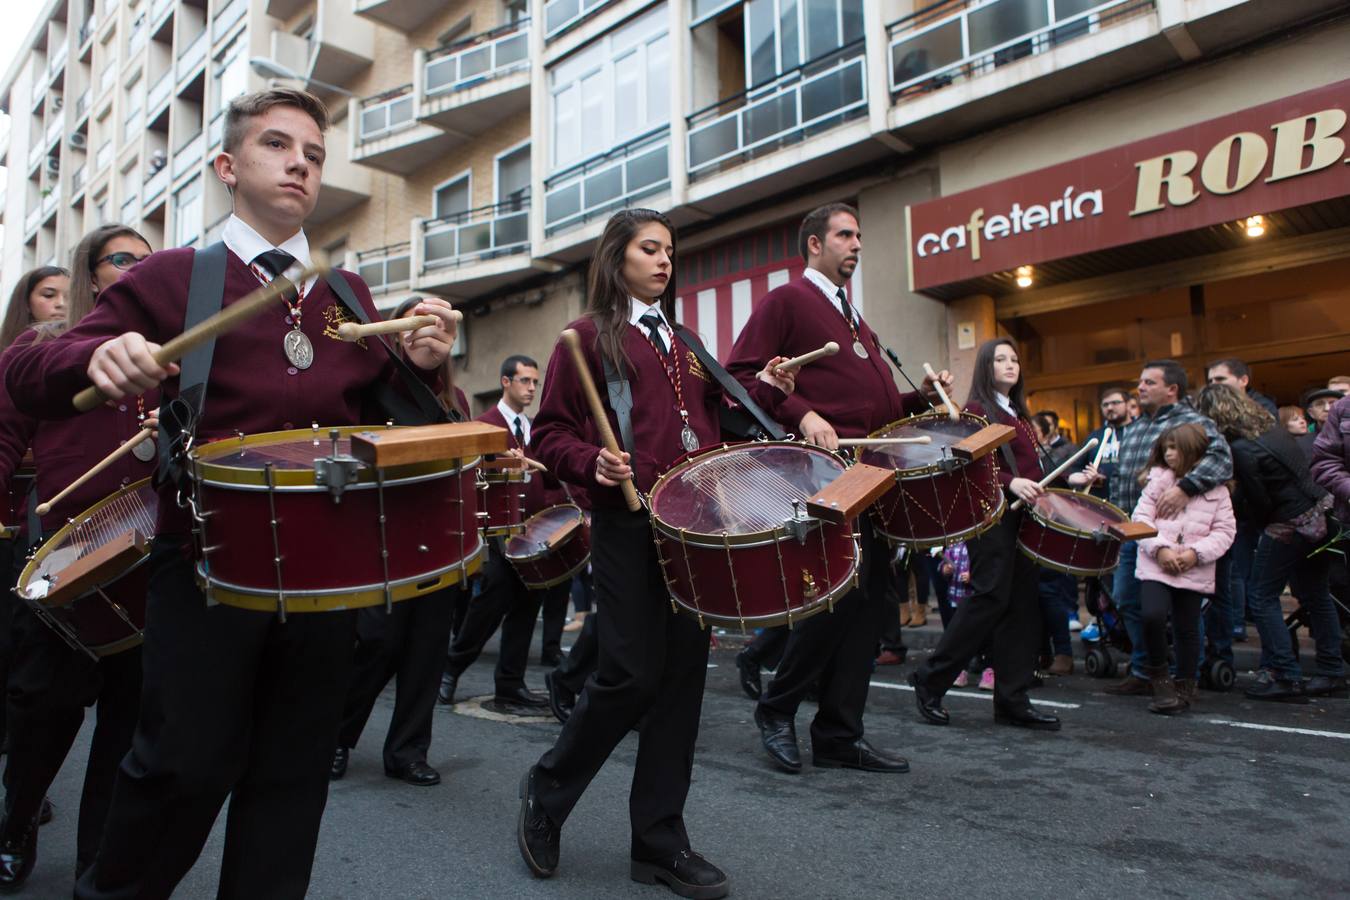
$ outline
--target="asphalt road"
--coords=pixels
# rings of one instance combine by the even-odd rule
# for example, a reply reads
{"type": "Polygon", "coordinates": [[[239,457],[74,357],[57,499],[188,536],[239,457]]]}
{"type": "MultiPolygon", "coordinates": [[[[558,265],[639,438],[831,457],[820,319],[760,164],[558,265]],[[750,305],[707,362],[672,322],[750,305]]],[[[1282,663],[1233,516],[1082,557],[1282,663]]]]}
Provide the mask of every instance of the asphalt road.
{"type": "MultiPolygon", "coordinates": [[[[913,773],[895,777],[810,767],[807,706],[798,719],[807,769],[798,776],[770,769],[736,680],[732,642],[713,653],[687,820],[695,848],[727,870],[739,898],[993,897],[1344,897],[1350,894],[1350,700],[1329,700],[1301,706],[1266,705],[1206,692],[1187,716],[1169,720],[1146,713],[1145,703],[1105,697],[1098,682],[1081,675],[1051,680],[1035,694],[1065,720],[1059,734],[1032,733],[993,724],[989,696],[970,689],[948,695],[953,724],[943,729],[919,723],[905,679],[914,663],[880,670],[870,697],[867,729],[873,743],[908,755],[913,773]]],[[[313,898],[661,898],[672,894],[628,880],[626,799],[636,739],[622,743],[563,829],[561,871],[548,882],[532,879],[518,856],[514,835],[518,777],[551,743],[558,727],[550,721],[508,722],[482,717],[474,700],[438,710],[430,761],[445,777],[437,788],[413,788],[384,777],[379,748],[392,706],[392,689],[381,699],[347,777],[332,788],[310,890],[313,898]]],[[[78,792],[89,732],[88,724],[52,791],[58,817],[42,830],[38,864],[26,895],[69,898],[78,792]]],[[[213,897],[223,837],[223,815],[202,858],[180,887],[181,898],[213,897]]],[[[494,648],[461,679],[461,697],[490,692],[494,648]]],[[[530,680],[541,689],[543,669],[534,668],[530,680]]]]}

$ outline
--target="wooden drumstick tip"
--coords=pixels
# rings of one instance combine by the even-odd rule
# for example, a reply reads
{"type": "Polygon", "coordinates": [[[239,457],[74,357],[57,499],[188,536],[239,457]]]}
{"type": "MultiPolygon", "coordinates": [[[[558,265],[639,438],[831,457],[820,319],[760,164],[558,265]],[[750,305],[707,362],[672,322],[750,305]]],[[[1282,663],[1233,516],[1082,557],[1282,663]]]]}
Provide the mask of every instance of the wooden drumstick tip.
{"type": "Polygon", "coordinates": [[[833,341],[828,341],[822,348],[826,355],[834,355],[838,353],[840,348],[838,343],[833,341]]]}
{"type": "Polygon", "coordinates": [[[339,337],[345,341],[356,341],[360,336],[360,324],[353,322],[347,322],[338,326],[337,332],[339,337]]]}

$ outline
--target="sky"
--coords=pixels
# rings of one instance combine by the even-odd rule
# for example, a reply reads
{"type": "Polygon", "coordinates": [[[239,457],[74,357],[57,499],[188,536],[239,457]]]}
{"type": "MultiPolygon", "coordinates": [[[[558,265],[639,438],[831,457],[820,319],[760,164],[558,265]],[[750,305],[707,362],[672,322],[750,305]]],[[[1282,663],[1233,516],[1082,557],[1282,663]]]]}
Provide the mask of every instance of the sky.
{"type": "MultiPolygon", "coordinates": [[[[38,14],[46,4],[38,0],[0,0],[0,15],[6,23],[6,27],[0,29],[0,77],[7,72],[38,14]]],[[[8,133],[9,128],[8,116],[0,111],[0,134],[8,133]]],[[[0,188],[8,183],[7,167],[0,166],[0,188]]],[[[3,242],[4,225],[0,225],[0,242],[3,242]]]]}

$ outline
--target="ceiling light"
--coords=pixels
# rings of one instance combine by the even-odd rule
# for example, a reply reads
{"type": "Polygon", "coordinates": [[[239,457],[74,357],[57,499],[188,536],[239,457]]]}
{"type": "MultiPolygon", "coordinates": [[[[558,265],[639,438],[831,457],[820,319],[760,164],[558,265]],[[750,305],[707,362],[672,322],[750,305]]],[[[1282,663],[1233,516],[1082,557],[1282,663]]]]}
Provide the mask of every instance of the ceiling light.
{"type": "Polygon", "coordinates": [[[1016,283],[1019,288],[1025,288],[1029,287],[1033,284],[1032,267],[1027,265],[1016,268],[1016,283]]]}
{"type": "Polygon", "coordinates": [[[1245,227],[1246,233],[1249,238],[1256,238],[1261,236],[1265,233],[1266,227],[1264,221],[1263,216],[1259,215],[1249,216],[1245,221],[1245,227]]]}

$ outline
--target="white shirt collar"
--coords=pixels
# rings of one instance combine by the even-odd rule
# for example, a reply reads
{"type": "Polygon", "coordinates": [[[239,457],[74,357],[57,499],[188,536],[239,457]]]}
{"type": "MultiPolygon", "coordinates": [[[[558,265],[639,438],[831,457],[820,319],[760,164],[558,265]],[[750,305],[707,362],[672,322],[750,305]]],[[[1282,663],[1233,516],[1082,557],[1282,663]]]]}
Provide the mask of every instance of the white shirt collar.
{"type": "Polygon", "coordinates": [[[999,392],[995,391],[995,399],[999,405],[1010,417],[1017,418],[1017,413],[1009,397],[999,392]]]}
{"type": "Polygon", "coordinates": [[[838,292],[841,288],[822,273],[808,266],[803,273],[803,277],[820,290],[842,316],[844,315],[843,308],[838,297],[838,292]]]}
{"type": "Polygon", "coordinates": [[[503,399],[499,399],[497,409],[507,423],[508,429],[514,436],[514,428],[517,417],[519,418],[526,445],[530,443],[531,424],[528,416],[524,413],[516,413],[503,399]]]}
{"type": "MultiPolygon", "coordinates": [[[[296,260],[283,274],[292,278],[313,264],[308,240],[303,230],[298,231],[280,245],[274,247],[251,226],[232,213],[222,230],[222,239],[227,248],[248,265],[260,254],[273,249],[279,249],[291,255],[296,260]]],[[[307,290],[313,284],[313,278],[306,285],[307,290]]]]}
{"type": "Polygon", "coordinates": [[[659,303],[653,304],[646,303],[634,297],[630,297],[630,314],[629,321],[632,326],[646,329],[639,324],[642,317],[650,311],[655,311],[661,321],[661,332],[668,348],[673,345],[674,332],[660,307],[659,303]]]}

